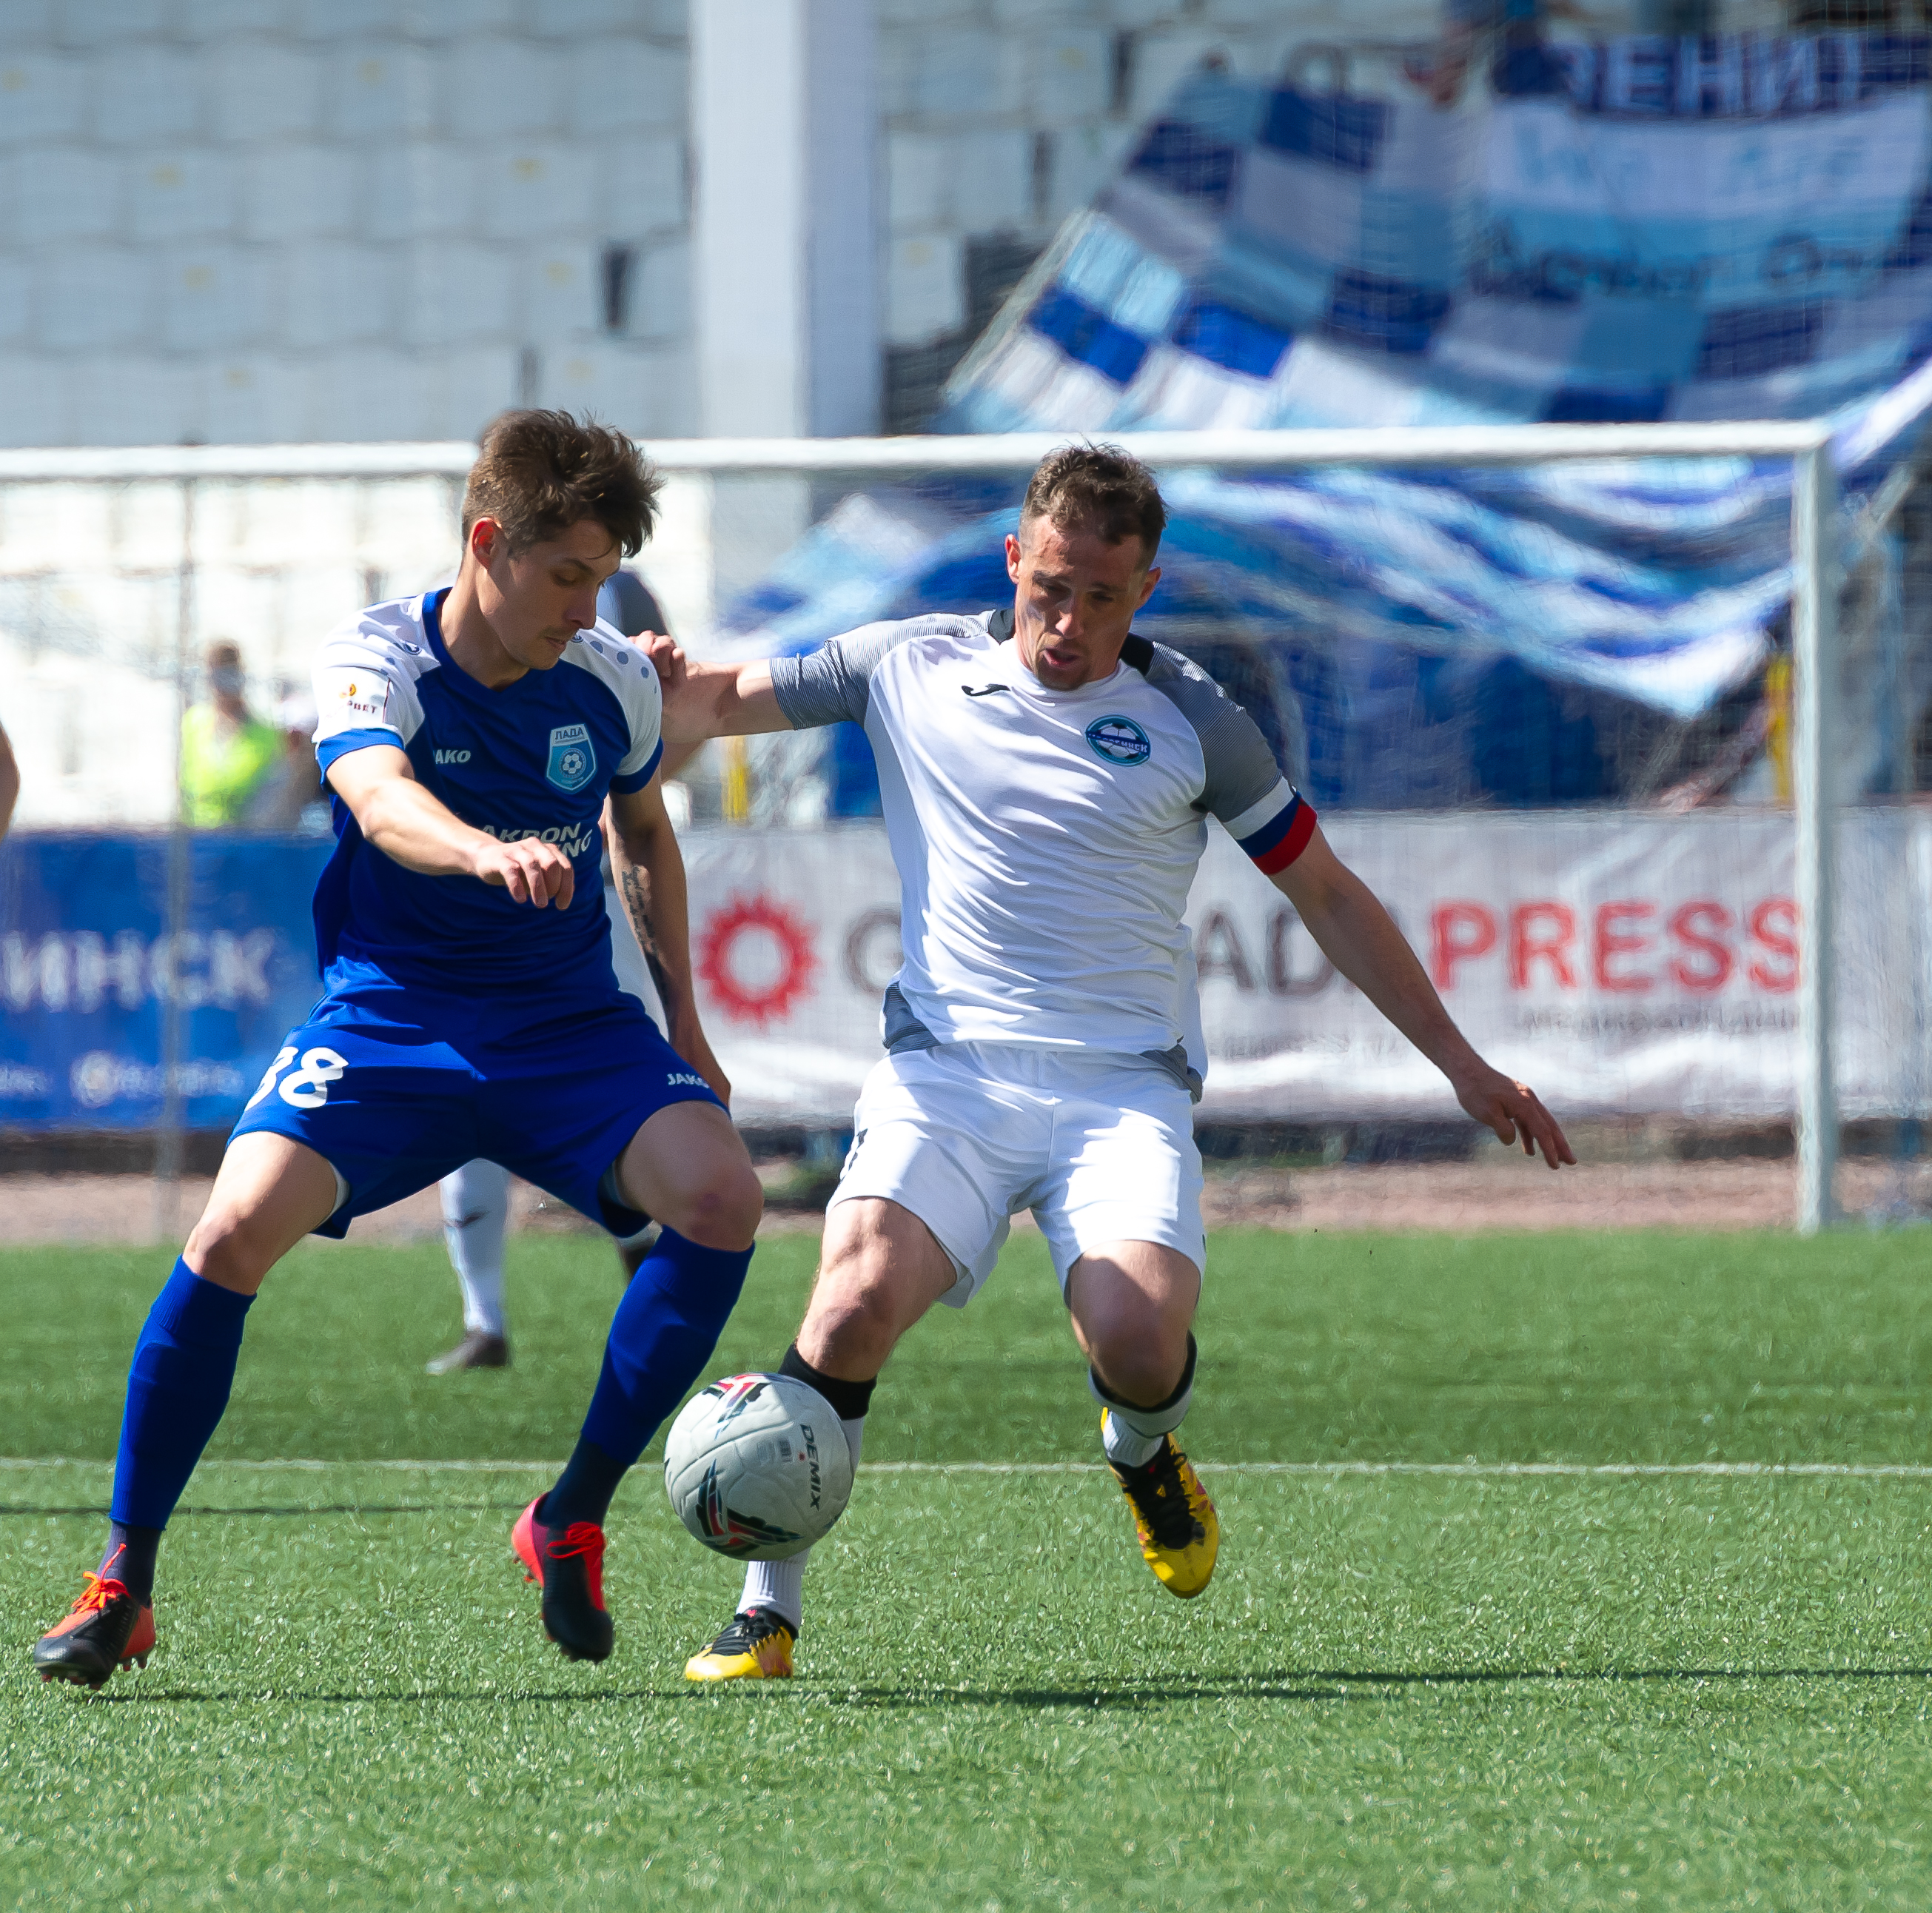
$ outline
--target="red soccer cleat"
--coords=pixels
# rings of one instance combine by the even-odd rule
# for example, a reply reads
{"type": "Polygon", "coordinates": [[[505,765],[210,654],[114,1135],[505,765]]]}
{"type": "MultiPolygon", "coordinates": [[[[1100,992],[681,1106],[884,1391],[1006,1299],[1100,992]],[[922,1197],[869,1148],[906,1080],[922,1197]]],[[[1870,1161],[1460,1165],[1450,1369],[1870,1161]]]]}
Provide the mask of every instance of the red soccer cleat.
{"type": "Polygon", "coordinates": [[[144,1667],[157,1640],[152,1605],[137,1602],[123,1581],[89,1572],[85,1578],[88,1584],[66,1617],[35,1643],[33,1662],[44,1680],[60,1680],[99,1690],[118,1668],[144,1667]]]}
{"type": "Polygon", "coordinates": [[[606,1540],[602,1528],[589,1522],[573,1523],[560,1532],[544,1527],[536,1518],[541,1495],[524,1510],[512,1529],[512,1548],[530,1579],[542,1585],[542,1618],[547,1634],[570,1659],[600,1662],[610,1656],[614,1644],[614,1626],[604,1605],[602,1570],[606,1540]]]}

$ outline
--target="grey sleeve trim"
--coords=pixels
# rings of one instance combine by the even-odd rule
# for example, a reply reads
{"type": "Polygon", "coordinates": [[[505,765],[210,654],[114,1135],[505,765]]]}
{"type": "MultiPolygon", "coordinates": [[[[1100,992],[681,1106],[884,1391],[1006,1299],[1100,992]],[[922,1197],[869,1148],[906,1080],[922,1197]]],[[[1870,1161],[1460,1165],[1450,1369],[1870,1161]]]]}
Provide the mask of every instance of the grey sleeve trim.
{"type": "Polygon", "coordinates": [[[1283,776],[1272,751],[1252,716],[1194,663],[1166,647],[1157,646],[1148,675],[1150,684],[1170,699],[1194,728],[1202,751],[1205,767],[1204,786],[1196,806],[1225,823],[1238,817],[1268,797],[1283,776]]]}
{"type": "Polygon", "coordinates": [[[771,662],[773,689],[781,711],[793,728],[815,728],[848,720],[863,725],[867,713],[871,677],[882,659],[896,644],[916,634],[919,625],[914,620],[893,620],[863,626],[831,641],[819,650],[802,656],[776,658],[771,662]]]}

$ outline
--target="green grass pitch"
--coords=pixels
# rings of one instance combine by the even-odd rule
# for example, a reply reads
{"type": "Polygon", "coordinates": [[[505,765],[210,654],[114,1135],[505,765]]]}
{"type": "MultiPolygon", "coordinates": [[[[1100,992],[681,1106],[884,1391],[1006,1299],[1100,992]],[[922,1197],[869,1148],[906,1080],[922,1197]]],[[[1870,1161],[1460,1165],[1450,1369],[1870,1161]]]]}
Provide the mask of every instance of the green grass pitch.
{"type": "MultiPolygon", "coordinates": [[[[1270,1237],[1230,1233],[1214,1242],[1191,1447],[1224,1520],[1220,1570],[1198,1602],[1177,1602],[1146,1574],[1115,1489],[1094,1471],[944,1472],[948,1461],[1093,1462],[1096,1419],[1037,1239],[1019,1242],[980,1302],[922,1326],[887,1373],[867,1435],[869,1472],[814,1572],[797,1682],[751,1691],[687,1691],[680,1664],[728,1614],[738,1576],[677,1528],[647,1463],[614,1509],[609,1574],[619,1651],[601,1668],[569,1665],[543,1640],[506,1531],[544,1471],[394,1467],[394,1461],[548,1461],[568,1451],[617,1288],[609,1251],[584,1238],[512,1244],[513,1370],[432,1380],[421,1364],[456,1332],[454,1287],[437,1251],[311,1246],[274,1278],[253,1316],[232,1410],[163,1550],[159,1649],[150,1669],[92,1696],[34,1680],[27,1651],[94,1560],[128,1348],[167,1257],[100,1251],[8,1253],[0,1456],[76,1459],[0,1469],[0,1587],[13,1670],[0,1681],[0,1905],[958,1908],[1900,1908],[1932,1905],[1932,1475],[1844,1470],[1932,1468],[1932,1295],[1923,1236],[1270,1237]],[[1823,1473],[1502,1474],[1467,1464],[1827,1464],[1823,1473]],[[1462,1464],[1459,1473],[1286,1471],[1258,1464],[1462,1464]]],[[[763,1245],[716,1371],[772,1362],[794,1325],[815,1245],[784,1238],[763,1245]]]]}

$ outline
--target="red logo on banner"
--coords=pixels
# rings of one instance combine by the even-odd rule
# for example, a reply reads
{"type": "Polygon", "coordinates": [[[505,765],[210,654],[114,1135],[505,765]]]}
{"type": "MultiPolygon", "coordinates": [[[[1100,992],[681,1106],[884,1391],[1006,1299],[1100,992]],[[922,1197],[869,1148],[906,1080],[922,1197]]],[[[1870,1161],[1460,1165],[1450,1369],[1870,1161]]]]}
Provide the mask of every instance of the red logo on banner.
{"type": "Polygon", "coordinates": [[[699,940],[697,970],[715,998],[731,1019],[762,1026],[773,1018],[783,1018],[811,987],[818,963],[810,930],[783,906],[761,895],[751,899],[736,896],[706,921],[699,940]]]}

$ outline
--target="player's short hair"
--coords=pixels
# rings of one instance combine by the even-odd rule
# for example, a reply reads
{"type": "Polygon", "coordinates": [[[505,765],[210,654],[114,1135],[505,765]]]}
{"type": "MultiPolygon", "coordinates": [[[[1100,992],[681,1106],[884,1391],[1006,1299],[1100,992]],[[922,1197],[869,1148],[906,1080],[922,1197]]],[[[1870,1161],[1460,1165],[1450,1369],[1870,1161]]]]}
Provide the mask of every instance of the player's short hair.
{"type": "Polygon", "coordinates": [[[1135,536],[1142,540],[1147,563],[1151,565],[1166,524],[1166,512],[1154,474],[1146,466],[1118,445],[1092,443],[1064,446],[1048,454],[1035,470],[1027,488],[1021,514],[1022,527],[1043,517],[1062,530],[1075,525],[1092,526],[1109,545],[1135,536]]]}
{"type": "Polygon", "coordinates": [[[466,542],[476,521],[487,516],[501,526],[512,553],[560,536],[578,523],[592,519],[608,530],[626,557],[634,555],[652,532],[662,479],[646,458],[626,435],[588,418],[580,419],[562,410],[525,409],[506,411],[492,421],[483,434],[478,456],[469,475],[463,504],[462,529],[466,542]]]}

